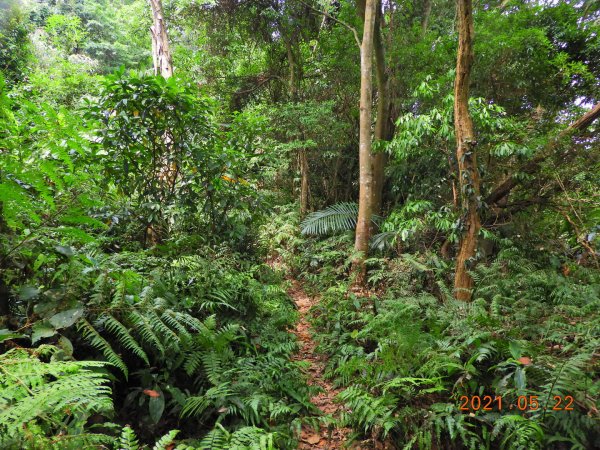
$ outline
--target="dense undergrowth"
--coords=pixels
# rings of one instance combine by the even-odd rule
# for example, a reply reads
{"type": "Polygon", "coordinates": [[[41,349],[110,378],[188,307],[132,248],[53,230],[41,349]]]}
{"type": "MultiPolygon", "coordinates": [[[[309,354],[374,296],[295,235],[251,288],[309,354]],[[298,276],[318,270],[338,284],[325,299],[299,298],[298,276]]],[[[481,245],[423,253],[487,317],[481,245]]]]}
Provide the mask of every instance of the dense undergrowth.
{"type": "Polygon", "coordinates": [[[1,145],[11,151],[3,160],[0,186],[2,290],[0,392],[0,447],[5,449],[130,448],[156,443],[155,448],[170,448],[176,438],[179,448],[294,448],[302,416],[313,413],[308,389],[298,365],[290,360],[298,345],[289,330],[296,321],[295,307],[286,293],[283,275],[267,266],[253,242],[261,212],[252,174],[255,165],[266,165],[261,158],[247,164],[241,154],[254,152],[257,121],[237,115],[228,129],[216,125],[218,109],[207,100],[196,102],[188,84],[119,73],[107,80],[104,93],[77,116],[46,104],[36,105],[18,97],[10,98],[0,83],[1,145]],[[163,172],[147,169],[162,164],[166,157],[178,168],[166,184],[163,172]],[[137,166],[149,139],[157,147],[145,165],[137,166]],[[164,134],[176,135],[178,144],[164,148],[164,134]],[[120,115],[102,116],[102,111],[118,111],[120,115]],[[215,193],[204,196],[198,186],[215,193]],[[138,133],[129,133],[132,120],[138,133]]]}
{"type": "Polygon", "coordinates": [[[353,239],[349,233],[323,239],[307,238],[298,234],[299,227],[286,226],[295,214],[281,213],[282,223],[267,230],[273,252],[322,299],[312,313],[321,349],[329,358],[327,375],[336,385],[344,388],[338,399],[347,409],[342,422],[353,427],[356,436],[376,438],[398,448],[427,448],[592,449],[600,439],[598,423],[600,320],[600,279],[597,271],[573,264],[561,265],[554,255],[502,240],[497,256],[473,271],[477,286],[472,303],[455,301],[448,286],[452,273],[448,262],[431,253],[401,254],[387,252],[371,259],[369,275],[371,290],[353,290],[346,280],[350,271],[353,239]],[[482,410],[485,396],[492,396],[487,402],[490,411],[482,410]],[[574,397],[569,406],[564,399],[568,396],[574,397]],[[497,408],[500,396],[502,409],[497,408]]]}
{"type": "Polygon", "coordinates": [[[460,1],[474,7],[475,58],[466,105],[475,129],[472,154],[459,156],[454,127],[458,2],[442,0],[393,0],[163,1],[164,11],[151,15],[147,0],[0,0],[0,449],[151,449],[294,449],[310,427],[351,426],[356,440],[399,449],[595,449],[600,441],[600,200],[599,193],[600,3],[589,0],[512,0],[460,1]],[[299,317],[287,293],[291,279],[319,301],[310,314],[320,349],[327,358],[326,382],[340,388],[340,419],[321,414],[310,401],[319,389],[308,386],[292,329],[299,317]],[[368,3],[376,11],[373,81],[361,82],[359,42],[368,3]],[[162,15],[172,52],[168,77],[158,76],[158,47],[147,29],[162,15]],[[360,177],[359,142],[372,143],[378,175],[360,177]],[[474,284],[471,301],[456,301],[466,290],[453,283],[453,272],[464,267],[474,284]],[[466,200],[482,225],[479,234],[467,238],[466,200]],[[370,231],[354,236],[360,210],[372,210],[370,231]],[[366,122],[359,98],[372,98],[372,125],[366,122]],[[465,156],[478,161],[472,177],[459,168],[465,156]],[[474,253],[457,266],[459,248],[468,240],[474,253]],[[355,275],[365,266],[364,280],[355,275]]]}
{"type": "Polygon", "coordinates": [[[295,321],[295,309],[281,286],[281,276],[263,264],[244,261],[225,249],[170,258],[141,252],[106,255],[83,248],[64,258],[57,267],[46,266],[46,270],[57,270],[70,280],[68,290],[48,285],[43,289],[23,288],[20,301],[22,324],[17,334],[3,335],[14,348],[2,355],[3,380],[1,395],[4,407],[0,415],[2,448],[79,448],[101,443],[111,446],[120,428],[116,423],[127,423],[147,440],[177,428],[183,436],[201,436],[203,429],[210,432],[193,448],[231,448],[264,442],[264,448],[290,447],[301,414],[309,409],[308,392],[297,366],[288,359],[297,346],[287,329],[295,321]],[[42,346],[28,350],[21,347],[28,339],[42,346]],[[35,312],[25,315],[35,299],[35,312]],[[115,423],[107,423],[102,417],[111,418],[115,423]]]}

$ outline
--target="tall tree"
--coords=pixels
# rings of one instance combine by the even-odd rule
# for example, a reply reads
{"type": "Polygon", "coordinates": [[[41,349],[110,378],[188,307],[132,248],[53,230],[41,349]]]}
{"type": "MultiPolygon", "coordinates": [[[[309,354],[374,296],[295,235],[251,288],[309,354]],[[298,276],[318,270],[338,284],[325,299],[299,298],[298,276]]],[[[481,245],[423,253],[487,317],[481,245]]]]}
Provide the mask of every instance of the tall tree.
{"type": "Polygon", "coordinates": [[[165,78],[169,78],[173,73],[172,57],[169,44],[168,36],[165,23],[162,4],[161,0],[149,0],[153,16],[153,24],[150,28],[152,36],[152,50],[154,69],[156,75],[160,74],[165,78]]]}
{"type": "Polygon", "coordinates": [[[372,84],[372,67],[377,0],[366,0],[365,7],[363,36],[360,50],[361,56],[360,118],[359,131],[359,209],[356,227],[355,246],[358,255],[354,262],[355,269],[358,273],[358,282],[363,283],[366,270],[364,261],[368,253],[368,248],[371,229],[371,219],[373,212],[373,161],[371,132],[372,84]]]}
{"type": "Polygon", "coordinates": [[[473,283],[473,278],[469,275],[467,265],[475,255],[477,248],[478,234],[481,227],[479,212],[480,198],[480,180],[478,170],[476,154],[476,143],[472,118],[469,112],[469,86],[474,56],[473,42],[474,30],[472,8],[472,0],[457,0],[458,35],[459,39],[454,90],[454,121],[457,150],[457,158],[459,173],[459,183],[463,218],[462,222],[463,232],[457,257],[454,286],[457,299],[467,301],[471,299],[473,283]]]}
{"type": "MultiPolygon", "coordinates": [[[[299,57],[301,53],[298,48],[298,30],[286,30],[286,27],[278,23],[280,32],[285,44],[287,57],[289,68],[289,93],[291,102],[295,103],[299,101],[299,89],[302,76],[302,66],[299,57]]],[[[300,189],[300,213],[303,218],[307,214],[309,207],[309,194],[310,190],[309,181],[309,166],[307,153],[307,149],[302,148],[298,150],[298,164],[300,171],[301,178],[300,189]]]]}
{"type": "Polygon", "coordinates": [[[432,8],[432,0],[423,0],[423,14],[421,22],[421,30],[423,36],[427,31],[430,17],[432,8]]]}
{"type": "MultiPolygon", "coordinates": [[[[374,138],[375,142],[385,141],[389,139],[389,104],[390,106],[388,79],[385,57],[385,51],[382,34],[383,13],[382,8],[382,2],[378,0],[374,34],[374,50],[376,70],[377,102],[377,114],[374,133],[374,138]]],[[[376,215],[381,213],[383,197],[384,174],[386,162],[386,154],[382,152],[377,152],[373,157],[373,211],[376,215]]]]}
{"type": "MultiPolygon", "coordinates": [[[[152,51],[154,70],[155,75],[160,75],[166,79],[172,76],[173,72],[172,58],[161,0],[149,0],[153,16],[153,24],[150,28],[152,39],[152,51]]],[[[169,163],[167,158],[157,170],[158,172],[157,176],[164,184],[174,186],[176,182],[178,170],[176,162],[169,163]]],[[[161,233],[155,223],[152,221],[147,225],[145,239],[148,244],[155,245],[161,241],[161,233]]],[[[164,134],[163,139],[165,147],[170,151],[173,143],[171,136],[164,134]]]]}

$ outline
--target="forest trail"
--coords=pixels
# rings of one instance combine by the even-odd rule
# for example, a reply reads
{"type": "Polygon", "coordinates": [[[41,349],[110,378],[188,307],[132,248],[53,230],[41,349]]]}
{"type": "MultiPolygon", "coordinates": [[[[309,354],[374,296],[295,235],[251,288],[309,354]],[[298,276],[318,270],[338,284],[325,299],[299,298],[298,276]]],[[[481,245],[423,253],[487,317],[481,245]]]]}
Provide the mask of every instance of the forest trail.
{"type": "MultiPolygon", "coordinates": [[[[321,387],[321,392],[311,398],[311,402],[326,415],[330,415],[337,419],[343,406],[333,400],[341,390],[335,388],[324,379],[324,374],[326,362],[326,357],[316,351],[316,344],[313,339],[311,327],[308,320],[310,308],[317,303],[319,299],[308,296],[304,291],[298,281],[292,280],[292,287],[288,292],[297,306],[299,314],[299,319],[293,332],[298,337],[300,349],[293,359],[297,361],[303,361],[309,363],[306,371],[309,385],[321,387]]],[[[327,450],[342,449],[351,431],[349,428],[329,428],[322,426],[320,430],[316,430],[307,425],[303,425],[298,449],[312,449],[327,450]]],[[[352,446],[351,448],[357,449],[361,447],[352,446]]]]}

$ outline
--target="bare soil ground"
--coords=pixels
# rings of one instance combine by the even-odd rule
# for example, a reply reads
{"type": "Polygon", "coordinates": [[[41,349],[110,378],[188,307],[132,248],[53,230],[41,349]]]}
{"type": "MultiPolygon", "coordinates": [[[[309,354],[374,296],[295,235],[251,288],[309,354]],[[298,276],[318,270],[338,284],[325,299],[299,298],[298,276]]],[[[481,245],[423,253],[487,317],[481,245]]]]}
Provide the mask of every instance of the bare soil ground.
{"type": "MultiPolygon", "coordinates": [[[[340,390],[333,387],[324,377],[326,357],[316,352],[316,344],[313,338],[312,330],[308,320],[310,308],[318,302],[318,298],[312,298],[307,295],[297,281],[293,281],[289,294],[296,303],[300,316],[294,331],[299,340],[300,349],[294,360],[307,362],[308,385],[321,387],[321,391],[311,398],[311,402],[325,415],[330,416],[334,419],[338,419],[344,406],[334,400],[340,390]]],[[[347,449],[361,450],[381,448],[368,442],[354,443],[350,445],[346,442],[352,430],[348,428],[333,426],[322,426],[317,430],[305,424],[302,429],[298,449],[315,449],[324,450],[347,449]]]]}

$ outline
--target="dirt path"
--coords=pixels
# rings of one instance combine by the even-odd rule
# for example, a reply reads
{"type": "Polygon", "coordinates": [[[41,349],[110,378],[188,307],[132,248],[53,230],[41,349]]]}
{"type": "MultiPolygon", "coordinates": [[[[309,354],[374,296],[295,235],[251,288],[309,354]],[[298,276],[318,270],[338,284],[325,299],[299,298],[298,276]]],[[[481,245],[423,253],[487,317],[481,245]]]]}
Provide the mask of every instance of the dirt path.
{"type": "MultiPolygon", "coordinates": [[[[294,360],[308,362],[309,366],[306,372],[309,385],[321,387],[322,391],[312,398],[311,402],[325,414],[338,418],[343,406],[333,400],[341,390],[333,388],[324,378],[323,374],[325,370],[326,358],[315,351],[316,344],[312,338],[312,333],[308,318],[309,310],[318,300],[307,296],[298,282],[294,281],[289,294],[294,300],[298,308],[300,318],[293,333],[299,338],[300,349],[294,360]]],[[[303,426],[298,449],[309,449],[330,450],[347,448],[343,446],[351,432],[350,428],[340,428],[334,427],[330,429],[323,427],[318,431],[307,426],[303,426]]],[[[357,449],[361,447],[353,446],[349,448],[357,449]]]]}

